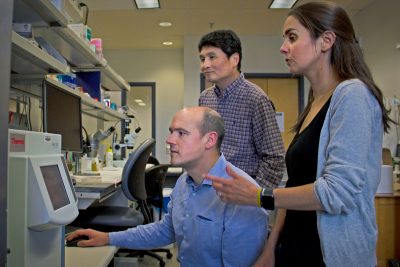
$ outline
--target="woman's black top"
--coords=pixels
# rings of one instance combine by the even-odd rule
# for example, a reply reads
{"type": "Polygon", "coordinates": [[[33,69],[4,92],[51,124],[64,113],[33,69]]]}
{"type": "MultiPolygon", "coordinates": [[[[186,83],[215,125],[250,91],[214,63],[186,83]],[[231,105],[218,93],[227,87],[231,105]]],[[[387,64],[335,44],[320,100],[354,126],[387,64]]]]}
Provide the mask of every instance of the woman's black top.
{"type": "MultiPolygon", "coordinates": [[[[323,262],[319,238],[317,230],[316,211],[303,211],[287,210],[283,228],[279,240],[276,258],[276,266],[283,267],[295,266],[298,267],[302,266],[307,267],[325,266],[323,262]]],[[[301,132],[296,134],[287,151],[285,159],[289,178],[285,187],[293,187],[307,184],[315,182],[316,178],[318,150],[319,140],[322,127],[329,106],[330,98],[307,127],[301,132]]]]}

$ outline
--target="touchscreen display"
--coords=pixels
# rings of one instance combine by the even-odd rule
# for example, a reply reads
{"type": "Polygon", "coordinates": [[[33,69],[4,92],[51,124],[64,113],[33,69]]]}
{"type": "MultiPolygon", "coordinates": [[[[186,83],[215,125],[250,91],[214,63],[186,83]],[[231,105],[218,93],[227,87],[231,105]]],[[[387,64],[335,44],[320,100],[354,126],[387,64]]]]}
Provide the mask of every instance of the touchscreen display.
{"type": "Polygon", "coordinates": [[[40,167],[49,196],[54,210],[57,210],[69,204],[70,203],[63,181],[61,174],[59,170],[58,165],[51,165],[47,166],[42,166],[40,167]]]}

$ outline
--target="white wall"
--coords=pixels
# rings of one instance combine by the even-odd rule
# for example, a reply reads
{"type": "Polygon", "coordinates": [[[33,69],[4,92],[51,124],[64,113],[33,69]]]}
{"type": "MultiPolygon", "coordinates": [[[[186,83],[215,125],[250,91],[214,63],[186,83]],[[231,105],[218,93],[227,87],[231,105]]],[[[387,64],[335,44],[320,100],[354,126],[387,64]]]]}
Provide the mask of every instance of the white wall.
{"type": "Polygon", "coordinates": [[[168,129],[170,121],[175,112],[183,107],[183,61],[181,49],[167,49],[163,50],[111,50],[105,51],[105,57],[113,68],[128,82],[156,82],[156,88],[156,157],[163,163],[169,163],[169,156],[166,152],[166,148],[165,141],[168,134],[168,129]]]}
{"type": "MultiPolygon", "coordinates": [[[[396,49],[396,45],[400,43],[400,19],[399,15],[400,7],[400,1],[396,0],[380,0],[375,2],[354,17],[354,22],[357,35],[361,36],[361,42],[365,55],[366,60],[377,84],[381,89],[385,97],[390,98],[394,96],[400,97],[400,49],[396,49]]],[[[398,136],[400,132],[400,127],[393,127],[392,125],[390,132],[384,136],[383,142],[383,146],[390,149],[393,157],[395,155],[398,142],[398,136]]],[[[392,117],[394,117],[395,110],[392,106],[392,117]]]]}
{"type": "Polygon", "coordinates": [[[365,57],[376,82],[383,92],[385,96],[390,97],[395,95],[400,96],[400,49],[396,49],[396,44],[400,43],[400,0],[380,0],[375,2],[354,17],[354,23],[357,35],[361,36],[361,44],[365,53],[365,57]]]}

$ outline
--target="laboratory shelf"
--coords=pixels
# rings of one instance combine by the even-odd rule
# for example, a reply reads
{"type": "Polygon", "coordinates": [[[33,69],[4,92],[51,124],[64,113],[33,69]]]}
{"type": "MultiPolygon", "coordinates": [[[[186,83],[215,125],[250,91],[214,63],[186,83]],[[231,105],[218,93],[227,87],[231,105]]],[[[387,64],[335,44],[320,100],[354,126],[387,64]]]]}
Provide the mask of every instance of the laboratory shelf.
{"type": "Polygon", "coordinates": [[[32,36],[41,37],[56,50],[66,60],[67,64],[57,59],[40,48],[34,41],[25,38],[12,31],[12,66],[11,89],[17,94],[24,94],[30,97],[41,99],[43,83],[45,79],[59,87],[81,97],[82,103],[82,113],[106,121],[117,121],[125,118],[126,116],[108,107],[85,94],[74,90],[46,76],[50,73],[68,73],[76,71],[86,71],[95,70],[101,72],[101,83],[105,90],[116,91],[130,90],[129,84],[107,64],[106,60],[98,57],[96,53],[91,49],[88,42],[84,40],[68,27],[68,23],[78,21],[82,16],[82,12],[73,0],[14,0],[13,23],[26,23],[32,27],[32,36]]]}
{"type": "Polygon", "coordinates": [[[48,41],[70,64],[72,69],[75,71],[94,71],[92,70],[100,71],[102,75],[101,82],[104,87],[107,90],[113,91],[130,90],[129,84],[118,74],[115,71],[112,67],[107,64],[106,60],[98,58],[95,52],[91,50],[88,43],[81,38],[71,29],[67,27],[44,27],[35,29],[35,33],[48,41]]]}
{"type": "Polygon", "coordinates": [[[27,39],[12,31],[12,70],[17,73],[22,74],[40,74],[44,75],[48,73],[65,73],[69,72],[69,66],[63,63],[56,59],[40,48],[32,43],[27,39]]]}
{"type": "Polygon", "coordinates": [[[62,11],[62,7],[57,8],[55,4],[50,0],[14,0],[14,9],[13,20],[14,22],[31,23],[35,25],[43,25],[62,26],[67,27],[68,21],[62,11]]]}
{"type": "Polygon", "coordinates": [[[81,8],[80,7],[79,8],[77,3],[84,2],[81,0],[80,1],[74,0],[64,0],[64,10],[66,14],[67,12],[68,23],[78,23],[82,22],[83,24],[83,12],[81,8]]]}
{"type": "MultiPolygon", "coordinates": [[[[68,19],[77,20],[82,16],[82,12],[72,0],[14,0],[14,13],[13,18],[15,22],[31,24],[34,37],[41,37],[57,50],[66,60],[73,71],[86,71],[95,70],[101,72],[101,80],[102,86],[105,90],[114,91],[130,90],[129,84],[107,64],[106,60],[98,57],[94,51],[90,48],[89,43],[80,38],[73,30],[68,27],[68,19]],[[68,16],[63,14],[68,12],[68,16]]],[[[49,73],[67,73],[65,65],[54,60],[46,53],[28,41],[19,36],[15,37],[13,33],[13,69],[16,73],[27,74],[45,74],[46,67],[49,73]]]]}
{"type": "Polygon", "coordinates": [[[93,105],[91,104],[87,105],[86,103],[82,102],[82,113],[89,116],[106,121],[115,121],[122,120],[126,118],[125,115],[122,114],[108,107],[97,108],[93,105]]]}
{"type": "Polygon", "coordinates": [[[72,67],[83,69],[98,68],[105,68],[107,64],[106,60],[98,58],[95,52],[91,50],[88,43],[81,38],[71,29],[67,27],[41,27],[39,28],[35,28],[35,35],[43,37],[47,41],[67,60],[72,67]]]}
{"type": "Polygon", "coordinates": [[[82,104],[82,113],[83,113],[90,116],[101,119],[105,121],[113,121],[125,119],[125,115],[118,112],[93,99],[87,95],[81,94],[82,104]]]}
{"type": "Polygon", "coordinates": [[[106,90],[113,91],[117,91],[124,90],[129,91],[130,89],[130,85],[118,74],[115,71],[111,66],[107,65],[102,71],[101,81],[102,85],[106,90]],[[110,85],[110,83],[112,83],[117,86],[117,87],[110,85]]]}
{"type": "Polygon", "coordinates": [[[122,90],[129,91],[130,89],[130,85],[118,74],[115,71],[111,66],[107,65],[108,66],[97,68],[77,68],[75,67],[71,69],[76,72],[93,71],[100,71],[101,75],[101,86],[104,90],[109,91],[124,91],[122,90]]]}
{"type": "Polygon", "coordinates": [[[118,121],[126,118],[125,114],[119,112],[110,108],[104,104],[97,101],[86,94],[73,89],[53,79],[46,76],[34,75],[27,75],[13,74],[11,78],[12,89],[20,94],[42,99],[43,87],[43,81],[45,80],[57,87],[62,89],[81,98],[82,109],[82,113],[89,116],[106,121],[118,121]]]}
{"type": "Polygon", "coordinates": [[[125,115],[118,112],[106,106],[106,105],[95,100],[85,94],[78,91],[72,89],[67,86],[52,79],[46,77],[46,80],[63,89],[73,94],[77,95],[81,97],[82,109],[82,113],[86,114],[86,115],[101,119],[105,121],[115,121],[125,119],[125,115]]]}

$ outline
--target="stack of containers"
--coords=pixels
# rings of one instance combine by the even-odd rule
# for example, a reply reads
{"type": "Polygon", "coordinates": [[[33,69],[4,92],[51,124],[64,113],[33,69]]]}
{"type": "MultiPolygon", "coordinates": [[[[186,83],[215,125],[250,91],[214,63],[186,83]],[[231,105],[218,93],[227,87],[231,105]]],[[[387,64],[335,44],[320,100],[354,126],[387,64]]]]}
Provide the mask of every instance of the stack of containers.
{"type": "Polygon", "coordinates": [[[102,39],[100,38],[92,38],[90,42],[92,48],[93,46],[95,50],[95,52],[97,56],[100,60],[103,60],[102,43],[102,39]]]}
{"type": "Polygon", "coordinates": [[[86,25],[85,25],[82,23],[79,23],[75,24],[69,24],[68,27],[72,30],[81,38],[88,44],[90,44],[92,31],[91,28],[86,25]]]}

